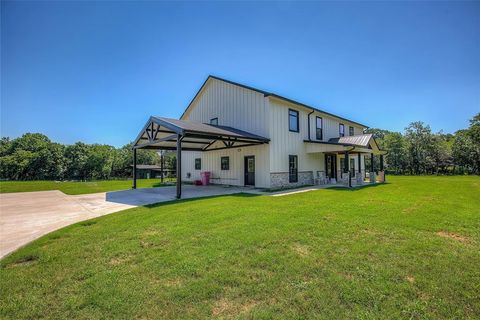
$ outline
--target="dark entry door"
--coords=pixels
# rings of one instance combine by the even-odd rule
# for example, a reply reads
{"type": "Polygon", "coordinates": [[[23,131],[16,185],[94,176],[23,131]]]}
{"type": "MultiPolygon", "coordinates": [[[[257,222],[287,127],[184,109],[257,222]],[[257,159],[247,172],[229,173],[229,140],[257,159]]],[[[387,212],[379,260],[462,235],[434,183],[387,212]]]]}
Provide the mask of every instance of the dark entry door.
{"type": "Polygon", "coordinates": [[[332,178],[336,178],[336,155],[334,154],[326,154],[326,159],[325,163],[326,169],[326,176],[331,179],[332,178]]]}
{"type": "Polygon", "coordinates": [[[244,184],[254,186],[255,184],[255,157],[253,156],[245,156],[244,161],[244,184]]]}

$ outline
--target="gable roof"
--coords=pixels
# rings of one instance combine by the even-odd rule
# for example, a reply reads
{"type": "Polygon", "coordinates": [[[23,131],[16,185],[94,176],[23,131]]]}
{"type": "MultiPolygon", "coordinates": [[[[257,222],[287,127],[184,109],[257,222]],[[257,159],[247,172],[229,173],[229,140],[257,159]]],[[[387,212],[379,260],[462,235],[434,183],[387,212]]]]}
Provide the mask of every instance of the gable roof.
{"type": "Polygon", "coordinates": [[[318,112],[326,114],[333,117],[353,123],[365,128],[368,128],[368,126],[352,120],[330,113],[325,111],[302,103],[282,96],[271,92],[269,92],[255,88],[235,82],[218,77],[217,76],[209,75],[195,95],[181,116],[180,119],[184,116],[197,97],[206,85],[209,80],[213,79],[231,84],[237,86],[263,94],[266,97],[272,97],[301,106],[307,108],[312,109],[318,112]]]}

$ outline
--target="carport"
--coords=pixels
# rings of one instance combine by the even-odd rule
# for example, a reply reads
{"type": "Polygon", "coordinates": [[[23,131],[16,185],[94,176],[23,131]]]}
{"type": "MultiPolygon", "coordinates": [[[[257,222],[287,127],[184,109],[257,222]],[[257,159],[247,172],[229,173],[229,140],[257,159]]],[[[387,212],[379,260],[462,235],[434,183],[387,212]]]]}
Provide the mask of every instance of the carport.
{"type": "Polygon", "coordinates": [[[136,179],[137,149],[176,150],[177,161],[176,162],[176,195],[177,199],[181,198],[182,189],[181,182],[181,151],[197,151],[206,152],[223,149],[244,147],[268,143],[269,139],[238,129],[226,126],[214,125],[190,121],[159,117],[152,116],[148,121],[135,140],[133,148],[133,188],[136,189],[136,179]]]}

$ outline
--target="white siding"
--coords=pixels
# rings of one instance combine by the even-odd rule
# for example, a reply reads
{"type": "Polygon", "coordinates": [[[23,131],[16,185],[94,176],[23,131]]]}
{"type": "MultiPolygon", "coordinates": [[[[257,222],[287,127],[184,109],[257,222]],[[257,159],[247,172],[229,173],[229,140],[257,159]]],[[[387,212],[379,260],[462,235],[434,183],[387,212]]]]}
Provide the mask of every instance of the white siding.
{"type": "Polygon", "coordinates": [[[252,155],[255,156],[255,187],[268,188],[270,185],[268,145],[260,145],[241,148],[235,148],[204,152],[196,152],[188,151],[182,152],[182,180],[189,181],[200,180],[200,172],[207,171],[212,172],[212,183],[219,184],[242,186],[244,185],[244,157],[252,155]],[[229,156],[229,170],[221,170],[221,157],[229,156]],[[195,170],[194,164],[195,158],[202,158],[201,170],[195,170]],[[190,178],[186,178],[188,173],[191,174],[190,178]]]}
{"type": "Polygon", "coordinates": [[[323,141],[327,141],[332,138],[336,138],[339,137],[339,124],[343,122],[345,129],[345,136],[348,136],[349,132],[349,126],[354,127],[354,134],[357,135],[363,134],[363,130],[364,128],[350,122],[334,118],[326,114],[315,111],[310,117],[311,131],[311,139],[316,140],[316,116],[322,117],[323,121],[323,141]]]}
{"type": "Polygon", "coordinates": [[[211,118],[218,118],[218,124],[232,127],[256,134],[268,138],[268,123],[267,118],[268,110],[265,105],[265,99],[263,94],[228,83],[214,79],[210,79],[182,119],[190,120],[205,123],[209,123],[211,118]]]}
{"type": "MultiPolygon", "coordinates": [[[[218,118],[218,124],[228,126],[269,138],[267,115],[269,111],[265,104],[266,99],[263,94],[228,83],[214,79],[210,79],[185,114],[182,119],[205,123],[209,123],[211,118],[218,118]]],[[[255,186],[268,188],[270,184],[269,156],[268,145],[260,145],[204,152],[182,152],[182,179],[186,181],[200,180],[200,172],[211,171],[213,176],[213,183],[244,186],[244,156],[255,155],[255,186]],[[224,156],[230,156],[230,171],[221,170],[220,160],[224,156]],[[202,170],[194,170],[194,158],[202,158],[202,170]],[[190,178],[186,178],[188,172],[192,174],[190,178]]],[[[210,147],[221,147],[224,145],[220,143],[210,147]]]]}
{"type": "Polygon", "coordinates": [[[276,99],[269,99],[270,113],[270,135],[271,139],[270,144],[270,172],[275,173],[288,172],[288,155],[298,155],[298,171],[313,171],[314,175],[320,170],[324,170],[324,156],[322,153],[314,154],[307,154],[304,140],[308,138],[308,113],[304,108],[276,99]],[[289,131],[288,112],[288,108],[299,111],[299,133],[289,131]]]}

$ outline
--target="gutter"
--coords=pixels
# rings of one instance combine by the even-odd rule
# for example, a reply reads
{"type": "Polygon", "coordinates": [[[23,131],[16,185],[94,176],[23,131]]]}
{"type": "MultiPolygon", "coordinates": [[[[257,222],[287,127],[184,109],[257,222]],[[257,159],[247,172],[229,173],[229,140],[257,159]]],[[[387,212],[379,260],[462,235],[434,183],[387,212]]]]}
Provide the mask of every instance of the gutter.
{"type": "Polygon", "coordinates": [[[310,121],[310,115],[314,113],[315,111],[313,108],[309,114],[308,112],[308,140],[311,141],[311,136],[310,121]]]}

